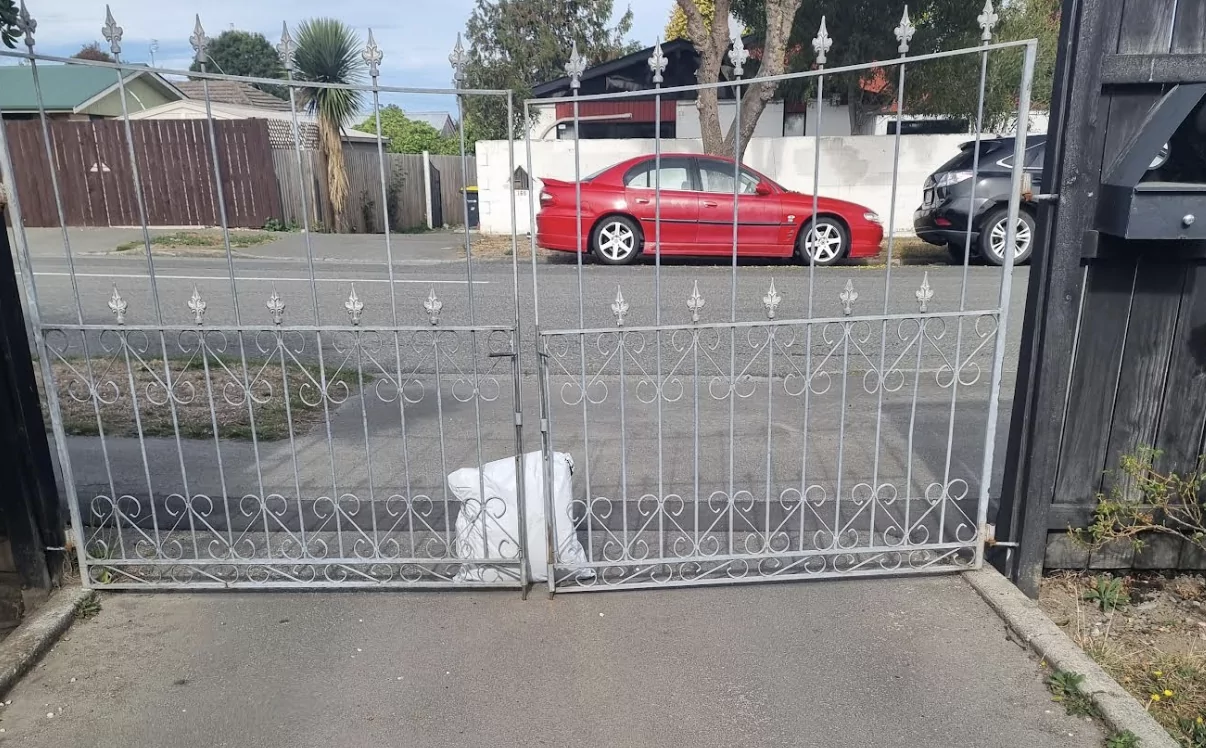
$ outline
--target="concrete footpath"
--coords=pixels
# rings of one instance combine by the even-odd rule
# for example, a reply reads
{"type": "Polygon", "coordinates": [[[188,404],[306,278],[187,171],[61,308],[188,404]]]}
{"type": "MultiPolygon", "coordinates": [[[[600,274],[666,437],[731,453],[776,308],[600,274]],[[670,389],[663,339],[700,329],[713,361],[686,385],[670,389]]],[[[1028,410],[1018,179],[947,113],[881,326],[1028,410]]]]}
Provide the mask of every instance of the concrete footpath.
{"type": "Polygon", "coordinates": [[[0,715],[0,746],[348,746],[808,746],[842,748],[971,746],[1098,747],[1104,739],[1100,726],[1064,715],[1043,686],[1039,664],[1006,636],[1004,624],[961,577],[945,576],[572,595],[521,601],[516,593],[346,593],[109,594],[96,618],[79,623],[9,695],[0,715]]]}

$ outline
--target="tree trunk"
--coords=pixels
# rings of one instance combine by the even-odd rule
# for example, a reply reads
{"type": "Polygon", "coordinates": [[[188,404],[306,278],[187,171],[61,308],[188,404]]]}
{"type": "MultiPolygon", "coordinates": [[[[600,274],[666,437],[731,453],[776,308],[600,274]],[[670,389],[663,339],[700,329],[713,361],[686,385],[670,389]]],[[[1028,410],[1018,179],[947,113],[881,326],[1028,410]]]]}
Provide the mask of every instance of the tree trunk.
{"type": "Polygon", "coordinates": [[[863,99],[863,92],[859,78],[854,78],[847,83],[847,91],[848,113],[851,135],[861,135],[863,127],[867,117],[867,110],[866,103],[863,99]]]}
{"type": "MultiPolygon", "coordinates": [[[[728,21],[731,5],[730,0],[716,0],[714,16],[710,24],[706,22],[693,0],[677,0],[687,19],[688,35],[700,55],[700,65],[697,71],[697,80],[701,85],[719,82],[721,68],[729,43],[728,21]]],[[[717,155],[723,153],[723,133],[719,119],[718,88],[709,88],[698,91],[697,100],[704,152],[717,155]]]]}
{"type": "MultiPolygon", "coordinates": [[[[795,15],[802,0],[766,0],[767,23],[759,78],[783,74],[786,69],[786,45],[791,32],[795,15]]],[[[737,153],[737,158],[742,160],[749,141],[766,106],[773,98],[777,88],[776,83],[754,83],[743,92],[740,115],[741,124],[739,133],[736,120],[731,126],[722,146],[724,155],[737,153]]]]}

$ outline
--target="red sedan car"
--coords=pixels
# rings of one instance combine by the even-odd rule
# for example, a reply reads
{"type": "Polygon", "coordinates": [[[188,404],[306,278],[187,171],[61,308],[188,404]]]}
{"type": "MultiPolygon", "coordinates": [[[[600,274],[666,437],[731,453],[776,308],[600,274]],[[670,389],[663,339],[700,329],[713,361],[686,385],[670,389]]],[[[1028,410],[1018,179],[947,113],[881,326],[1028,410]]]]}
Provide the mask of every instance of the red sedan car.
{"type": "MultiPolygon", "coordinates": [[[[735,165],[733,159],[691,154],[663,154],[658,177],[654,156],[640,156],[620,163],[581,180],[581,240],[579,244],[575,183],[544,178],[537,224],[537,245],[548,249],[577,252],[580,246],[605,264],[630,264],[641,252],[655,248],[655,187],[660,183],[660,221],[661,249],[665,255],[725,256],[732,255],[735,165]]],[[[813,196],[789,191],[758,172],[742,166],[738,202],[738,252],[740,256],[812,259],[818,265],[831,265],[846,257],[869,257],[878,254],[884,231],[878,215],[862,205],[818,196],[816,225],[813,227],[813,196]]]]}

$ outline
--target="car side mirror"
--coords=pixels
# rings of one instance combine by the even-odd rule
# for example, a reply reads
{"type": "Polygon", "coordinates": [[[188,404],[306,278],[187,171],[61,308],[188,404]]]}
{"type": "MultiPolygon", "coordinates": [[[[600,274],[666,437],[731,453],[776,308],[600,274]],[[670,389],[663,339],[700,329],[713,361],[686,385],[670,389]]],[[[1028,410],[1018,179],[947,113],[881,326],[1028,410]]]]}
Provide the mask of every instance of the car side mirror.
{"type": "Polygon", "coordinates": [[[768,184],[764,182],[759,182],[755,189],[755,194],[761,196],[767,196],[772,194],[772,190],[768,184]]]}

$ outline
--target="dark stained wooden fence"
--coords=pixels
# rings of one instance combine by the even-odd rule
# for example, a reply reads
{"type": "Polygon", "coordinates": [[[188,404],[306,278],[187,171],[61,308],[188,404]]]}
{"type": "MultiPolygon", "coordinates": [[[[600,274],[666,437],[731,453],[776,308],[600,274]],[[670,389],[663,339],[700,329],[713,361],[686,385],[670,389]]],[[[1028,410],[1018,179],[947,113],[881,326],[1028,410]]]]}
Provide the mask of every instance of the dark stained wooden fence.
{"type": "MultiPolygon", "coordinates": [[[[1156,536],[1140,551],[1122,541],[1092,553],[1068,541],[1066,529],[1090,523],[1099,493],[1135,491],[1117,475],[1120,458],[1149,446],[1164,451],[1157,468],[1188,474],[1206,445],[1206,241],[1130,241],[1095,230],[1103,175],[1125,151],[1158,100],[1176,84],[1206,81],[1206,0],[1066,0],[1044,183],[1058,194],[1058,204],[1044,204],[1039,223],[1042,240],[1032,265],[997,537],[1021,544],[1013,555],[1000,554],[996,563],[1033,597],[1044,566],[1090,568],[1206,568],[1206,555],[1190,544],[1156,536]]],[[[1197,220],[1206,218],[1206,204],[1197,220]]]]}
{"type": "MultiPolygon", "coordinates": [[[[207,123],[203,120],[136,120],[130,122],[137,166],[147,211],[147,223],[156,226],[213,226],[222,224],[207,123]]],[[[71,226],[132,226],[141,225],[124,123],[118,120],[50,121],[53,160],[67,222],[71,226]]],[[[264,120],[214,121],[228,227],[261,228],[269,218],[281,216],[280,195],[274,172],[267,126],[264,120]]],[[[59,226],[59,222],[41,125],[37,119],[5,122],[25,225],[32,227],[59,226]]]]}

